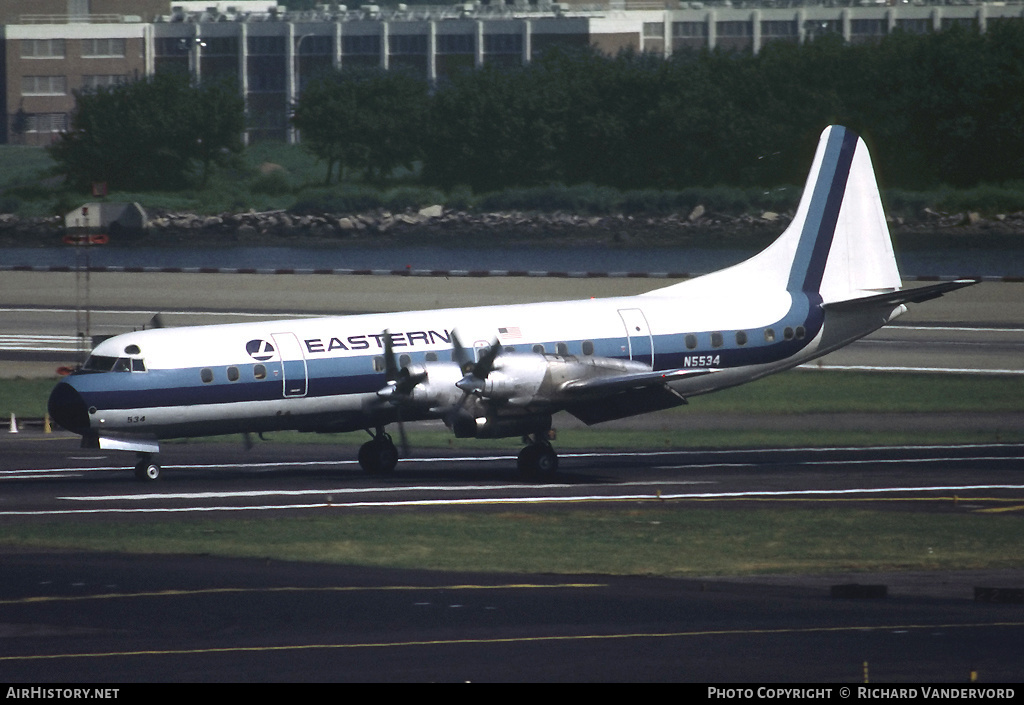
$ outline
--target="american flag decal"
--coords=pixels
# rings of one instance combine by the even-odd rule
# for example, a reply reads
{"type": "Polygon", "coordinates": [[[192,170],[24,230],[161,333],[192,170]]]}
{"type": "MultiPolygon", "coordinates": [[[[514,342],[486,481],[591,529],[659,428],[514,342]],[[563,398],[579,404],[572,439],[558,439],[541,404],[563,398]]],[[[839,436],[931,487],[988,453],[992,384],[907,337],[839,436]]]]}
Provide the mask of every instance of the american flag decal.
{"type": "Polygon", "coordinates": [[[498,330],[498,334],[506,338],[521,338],[522,334],[519,327],[500,327],[498,330]]]}

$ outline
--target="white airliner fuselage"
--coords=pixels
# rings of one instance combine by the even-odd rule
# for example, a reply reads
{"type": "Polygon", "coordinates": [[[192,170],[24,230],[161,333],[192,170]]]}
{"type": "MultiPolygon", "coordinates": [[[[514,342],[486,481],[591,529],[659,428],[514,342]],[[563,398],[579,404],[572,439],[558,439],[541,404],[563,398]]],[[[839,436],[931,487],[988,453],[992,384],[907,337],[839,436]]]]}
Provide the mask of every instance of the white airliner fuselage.
{"type": "Polygon", "coordinates": [[[867,150],[855,134],[838,126],[824,131],[798,211],[786,232],[762,253],[734,267],[638,296],[138,331],[111,338],[96,346],[82,370],[56,385],[49,402],[51,416],[90,446],[134,451],[140,455],[136,475],[155,480],[159,439],[293,429],[321,432],[367,429],[373,438],[360,449],[359,462],[370,472],[389,472],[398,460],[398,451],[384,428],[394,422],[440,417],[459,437],[528,437],[531,441],[520,455],[520,468],[528,475],[548,475],[558,464],[548,439],[552,413],[565,410],[589,424],[680,405],[687,397],[729,387],[801,364],[873,332],[904,311],[906,303],[926,300],[974,282],[959,281],[903,291],[867,150]]]}

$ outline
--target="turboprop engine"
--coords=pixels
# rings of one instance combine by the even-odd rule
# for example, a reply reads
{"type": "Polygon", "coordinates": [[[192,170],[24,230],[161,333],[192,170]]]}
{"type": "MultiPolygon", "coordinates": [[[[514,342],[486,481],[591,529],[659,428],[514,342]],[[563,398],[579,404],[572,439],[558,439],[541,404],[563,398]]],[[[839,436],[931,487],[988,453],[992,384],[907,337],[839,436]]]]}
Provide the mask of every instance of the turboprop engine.
{"type": "Polygon", "coordinates": [[[565,385],[582,380],[650,370],[640,363],[598,357],[580,358],[537,353],[505,353],[487,363],[481,373],[479,365],[464,364],[462,368],[455,362],[428,362],[401,369],[398,383],[379,393],[395,403],[423,408],[439,414],[457,437],[493,438],[547,434],[551,426],[551,410],[561,399],[565,385]]]}

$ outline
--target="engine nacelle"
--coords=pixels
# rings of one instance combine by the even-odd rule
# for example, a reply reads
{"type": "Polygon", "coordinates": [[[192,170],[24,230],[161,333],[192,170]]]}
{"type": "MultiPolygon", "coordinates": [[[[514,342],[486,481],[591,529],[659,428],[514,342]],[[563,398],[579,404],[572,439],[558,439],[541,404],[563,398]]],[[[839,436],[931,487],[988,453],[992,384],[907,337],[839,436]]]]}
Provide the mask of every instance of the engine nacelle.
{"type": "Polygon", "coordinates": [[[551,428],[552,418],[550,414],[534,414],[511,416],[501,416],[493,415],[474,418],[473,413],[463,410],[445,420],[457,438],[474,438],[489,439],[522,436],[533,434],[546,435],[551,428]]]}
{"type": "Polygon", "coordinates": [[[421,365],[409,365],[409,371],[410,375],[426,374],[425,378],[414,387],[409,395],[408,401],[414,404],[432,408],[442,408],[456,405],[462,400],[463,392],[455,385],[463,378],[463,374],[458,365],[452,362],[428,362],[421,365]]]}

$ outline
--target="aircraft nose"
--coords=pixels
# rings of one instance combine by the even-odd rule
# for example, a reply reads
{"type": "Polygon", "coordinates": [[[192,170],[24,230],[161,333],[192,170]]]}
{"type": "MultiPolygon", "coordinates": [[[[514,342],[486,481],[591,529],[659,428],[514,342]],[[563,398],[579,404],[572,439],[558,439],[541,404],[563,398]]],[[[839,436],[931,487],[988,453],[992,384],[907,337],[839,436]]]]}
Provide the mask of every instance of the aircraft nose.
{"type": "Polygon", "coordinates": [[[87,406],[81,395],[70,383],[64,381],[57,384],[51,393],[48,402],[48,409],[51,419],[67,430],[80,435],[85,434],[89,429],[89,418],[87,406]]]}

